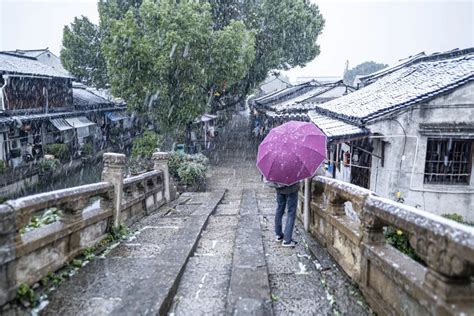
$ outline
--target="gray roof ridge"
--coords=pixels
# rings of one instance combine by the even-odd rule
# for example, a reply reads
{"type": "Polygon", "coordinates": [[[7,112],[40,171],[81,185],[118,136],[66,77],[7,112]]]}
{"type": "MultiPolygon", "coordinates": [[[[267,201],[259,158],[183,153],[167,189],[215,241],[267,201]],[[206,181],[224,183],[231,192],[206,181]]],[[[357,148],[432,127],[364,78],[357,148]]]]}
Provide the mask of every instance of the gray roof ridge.
{"type": "Polygon", "coordinates": [[[402,103],[397,104],[390,107],[369,114],[363,117],[359,118],[354,117],[342,114],[326,109],[322,108],[316,104],[314,108],[309,111],[315,111],[322,115],[326,116],[343,121],[346,123],[354,125],[359,127],[363,127],[366,123],[379,117],[385,115],[412,105],[421,101],[426,101],[434,98],[438,96],[439,94],[448,92],[470,81],[474,81],[474,73],[455,82],[436,90],[417,97],[402,103]]]}
{"type": "Polygon", "coordinates": [[[394,105],[388,108],[382,109],[360,118],[361,122],[365,123],[385,115],[412,105],[421,101],[428,101],[440,95],[440,94],[447,93],[458,87],[463,85],[471,81],[474,81],[474,73],[473,73],[445,86],[438,89],[413,98],[413,99],[394,105]]]}
{"type": "Polygon", "coordinates": [[[359,77],[360,80],[363,81],[377,78],[382,77],[402,68],[418,63],[423,62],[434,60],[447,59],[460,56],[467,55],[474,53],[474,47],[468,47],[470,48],[460,49],[456,48],[449,51],[439,53],[438,51],[427,56],[423,51],[413,56],[408,57],[404,63],[402,58],[402,62],[397,64],[393,66],[390,66],[377,72],[359,77]]]}
{"type": "Polygon", "coordinates": [[[27,59],[31,60],[38,61],[36,57],[29,56],[23,55],[19,55],[18,53],[7,51],[0,51],[0,54],[6,55],[19,58],[27,59]]]}

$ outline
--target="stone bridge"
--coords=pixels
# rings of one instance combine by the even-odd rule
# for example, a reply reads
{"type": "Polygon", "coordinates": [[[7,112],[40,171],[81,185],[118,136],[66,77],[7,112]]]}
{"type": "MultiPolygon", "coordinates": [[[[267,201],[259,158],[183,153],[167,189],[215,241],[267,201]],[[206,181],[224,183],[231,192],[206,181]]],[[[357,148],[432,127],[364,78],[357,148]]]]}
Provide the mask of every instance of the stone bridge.
{"type": "Polygon", "coordinates": [[[0,306],[0,312],[9,315],[29,313],[47,315],[131,315],[154,314],[185,315],[278,315],[297,314],[320,315],[364,315],[376,313],[382,315],[474,315],[473,267],[474,263],[474,232],[472,228],[379,197],[365,189],[324,177],[316,177],[300,191],[298,216],[303,223],[297,223],[294,239],[299,243],[294,249],[283,248],[274,240],[273,225],[275,204],[273,190],[263,185],[255,165],[256,146],[247,140],[247,124],[245,116],[237,114],[222,135],[211,158],[211,166],[207,176],[208,193],[185,193],[176,198],[169,180],[166,152],[154,154],[155,170],[134,177],[122,179],[126,157],[115,154],[105,154],[102,182],[13,200],[0,205],[0,306]],[[418,263],[385,242],[383,231],[386,226],[397,227],[409,235],[411,244],[425,265],[418,263]],[[27,285],[48,294],[37,308],[31,311],[21,309],[10,303],[15,298],[18,288],[27,285]],[[36,214],[51,206],[60,209],[65,213],[61,220],[22,234],[21,228],[36,214]],[[65,270],[71,261],[77,266],[51,291],[45,290],[53,272],[65,270]],[[130,233],[119,241],[109,237],[119,235],[123,225],[128,225],[130,233]],[[356,216],[348,217],[345,211],[347,204],[351,204],[356,216]],[[77,265],[77,257],[85,259],[77,265]]]}

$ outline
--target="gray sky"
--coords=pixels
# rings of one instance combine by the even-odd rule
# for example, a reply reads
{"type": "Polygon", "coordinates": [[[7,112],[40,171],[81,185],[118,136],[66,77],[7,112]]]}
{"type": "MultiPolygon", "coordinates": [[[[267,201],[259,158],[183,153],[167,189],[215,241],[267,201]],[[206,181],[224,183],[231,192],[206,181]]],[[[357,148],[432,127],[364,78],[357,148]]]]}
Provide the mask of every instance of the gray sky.
{"type": "MultiPolygon", "coordinates": [[[[430,53],[474,46],[474,0],[468,0],[313,0],[319,7],[326,21],[326,25],[322,35],[318,41],[321,47],[321,54],[303,69],[295,69],[287,72],[291,79],[301,76],[341,76],[344,69],[345,61],[349,59],[350,67],[369,60],[391,64],[398,60],[423,51],[430,53]]],[[[61,44],[63,27],[71,22],[75,16],[85,15],[94,22],[98,22],[96,0],[0,0],[0,50],[29,49],[49,47],[52,52],[59,54],[61,44]]]]}

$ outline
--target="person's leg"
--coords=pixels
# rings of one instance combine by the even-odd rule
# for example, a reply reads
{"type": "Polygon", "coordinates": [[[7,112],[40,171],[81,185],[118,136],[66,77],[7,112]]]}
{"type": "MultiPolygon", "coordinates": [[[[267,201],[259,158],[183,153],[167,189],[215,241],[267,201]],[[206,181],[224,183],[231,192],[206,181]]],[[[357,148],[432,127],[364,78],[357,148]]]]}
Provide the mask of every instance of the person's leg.
{"type": "Polygon", "coordinates": [[[277,193],[276,195],[277,203],[277,207],[275,217],[275,234],[278,236],[283,236],[282,225],[282,219],[284,212],[287,200],[286,195],[277,193]]]}
{"type": "Polygon", "coordinates": [[[287,200],[288,208],[286,224],[285,223],[284,241],[287,243],[291,242],[294,225],[295,221],[297,204],[298,196],[298,191],[287,195],[287,200]]]}

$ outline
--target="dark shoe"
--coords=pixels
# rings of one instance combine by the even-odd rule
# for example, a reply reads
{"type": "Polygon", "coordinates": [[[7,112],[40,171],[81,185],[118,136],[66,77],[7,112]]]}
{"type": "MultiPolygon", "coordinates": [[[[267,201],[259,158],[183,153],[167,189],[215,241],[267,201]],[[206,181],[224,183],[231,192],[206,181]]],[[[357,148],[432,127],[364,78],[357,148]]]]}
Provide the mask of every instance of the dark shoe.
{"type": "Polygon", "coordinates": [[[295,247],[297,243],[296,241],[292,240],[289,242],[283,241],[282,244],[283,247],[295,247]]]}
{"type": "Polygon", "coordinates": [[[284,239],[284,235],[278,236],[280,235],[276,235],[275,240],[278,242],[282,241],[284,239]]]}

